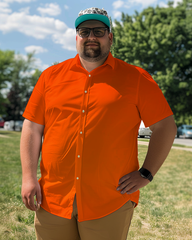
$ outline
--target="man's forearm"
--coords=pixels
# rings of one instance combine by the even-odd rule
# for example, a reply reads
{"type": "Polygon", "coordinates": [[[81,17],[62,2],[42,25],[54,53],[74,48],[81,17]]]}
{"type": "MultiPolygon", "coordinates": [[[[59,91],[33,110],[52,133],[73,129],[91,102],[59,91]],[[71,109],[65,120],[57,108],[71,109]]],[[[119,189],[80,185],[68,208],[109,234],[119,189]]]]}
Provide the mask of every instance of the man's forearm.
{"type": "Polygon", "coordinates": [[[37,131],[29,124],[25,122],[24,121],[23,131],[22,131],[20,147],[20,152],[22,168],[23,178],[36,178],[37,169],[38,161],[40,153],[42,138],[41,132],[37,131]]]}
{"type": "Polygon", "coordinates": [[[160,122],[165,124],[160,124],[156,126],[153,129],[153,126],[149,127],[153,130],[150,140],[148,150],[145,161],[144,160],[143,168],[145,168],[150,171],[153,176],[155,175],[165,160],[170,150],[174,140],[176,133],[176,126],[174,123],[173,117],[171,116],[168,118],[161,121],[163,122],[160,122]]]}
{"type": "MultiPolygon", "coordinates": [[[[176,126],[174,122],[173,116],[167,117],[169,118],[164,119],[159,122],[154,124],[155,125],[150,126],[150,128],[153,132],[151,137],[146,158],[144,162],[143,167],[150,171],[153,176],[154,176],[161,166],[165,160],[170,150],[176,134],[176,126]]],[[[149,180],[142,177],[138,171],[134,171],[122,177],[119,181],[119,185],[117,189],[119,192],[120,190],[122,194],[127,193],[127,194],[131,194],[143,187],[147,185],[150,181],[149,180]]]]}

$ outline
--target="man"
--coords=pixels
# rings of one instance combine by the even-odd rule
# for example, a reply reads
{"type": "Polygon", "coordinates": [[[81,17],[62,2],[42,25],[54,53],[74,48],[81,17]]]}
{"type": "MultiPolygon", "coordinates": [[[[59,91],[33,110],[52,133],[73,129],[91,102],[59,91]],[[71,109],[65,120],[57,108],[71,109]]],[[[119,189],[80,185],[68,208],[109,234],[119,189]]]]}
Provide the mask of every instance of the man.
{"type": "Polygon", "coordinates": [[[91,8],[81,12],[76,20],[75,25],[77,32],[76,38],[77,56],[73,58],[51,67],[44,71],[37,83],[23,115],[25,119],[22,132],[21,143],[21,158],[23,174],[22,185],[22,196],[24,204],[31,210],[36,211],[35,220],[36,235],[38,240],[73,240],[77,239],[86,240],[126,240],[134,208],[138,204],[139,194],[139,189],[150,183],[168,155],[176,133],[176,128],[171,110],[158,86],[147,72],[139,67],[133,66],[114,58],[109,51],[113,41],[109,19],[106,10],[95,8],[91,8]],[[137,154],[137,136],[141,118],[146,126],[150,126],[152,133],[147,154],[143,166],[139,169],[137,154]],[[41,163],[41,179],[37,181],[37,168],[43,135],[43,139],[41,163]],[[34,196],[36,196],[38,207],[34,203],[34,196]]]}

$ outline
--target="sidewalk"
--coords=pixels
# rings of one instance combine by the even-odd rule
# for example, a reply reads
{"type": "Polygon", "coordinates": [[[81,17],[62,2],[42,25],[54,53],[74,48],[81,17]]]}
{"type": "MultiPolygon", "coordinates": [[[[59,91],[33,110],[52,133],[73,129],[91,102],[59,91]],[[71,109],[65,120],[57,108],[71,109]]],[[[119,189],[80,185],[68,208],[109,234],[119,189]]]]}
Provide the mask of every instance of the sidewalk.
{"type": "MultiPolygon", "coordinates": [[[[172,146],[172,149],[176,149],[181,150],[188,151],[192,152],[192,148],[178,147],[172,146]]],[[[149,142],[142,141],[138,141],[138,144],[141,145],[147,145],[148,147],[149,142]]]]}

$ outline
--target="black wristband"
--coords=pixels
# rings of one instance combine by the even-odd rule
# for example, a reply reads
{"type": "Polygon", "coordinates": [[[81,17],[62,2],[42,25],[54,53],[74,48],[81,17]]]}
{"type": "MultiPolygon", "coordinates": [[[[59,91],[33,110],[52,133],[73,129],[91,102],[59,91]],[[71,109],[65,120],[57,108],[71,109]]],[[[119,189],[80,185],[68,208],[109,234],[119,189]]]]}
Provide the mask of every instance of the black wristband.
{"type": "Polygon", "coordinates": [[[142,177],[149,180],[150,181],[154,180],[153,179],[153,177],[151,173],[151,172],[146,169],[142,167],[139,169],[139,170],[141,177],[142,177]]]}

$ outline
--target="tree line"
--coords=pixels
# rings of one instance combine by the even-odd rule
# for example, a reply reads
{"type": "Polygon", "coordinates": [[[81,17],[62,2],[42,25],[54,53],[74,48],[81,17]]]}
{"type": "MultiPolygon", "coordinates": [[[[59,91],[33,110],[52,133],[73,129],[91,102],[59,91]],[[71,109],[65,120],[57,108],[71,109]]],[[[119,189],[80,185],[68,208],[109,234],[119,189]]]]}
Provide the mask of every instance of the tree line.
{"type": "MultiPolygon", "coordinates": [[[[192,124],[192,0],[184,0],[175,7],[173,6],[173,2],[169,2],[167,8],[159,7],[149,7],[138,13],[136,10],[134,15],[122,14],[121,22],[116,20],[112,30],[114,37],[114,42],[111,51],[114,57],[121,59],[127,63],[139,66],[143,68],[150,73],[161,89],[173,111],[177,125],[184,124],[192,124]]],[[[39,69],[34,69],[34,57],[32,53],[27,55],[25,59],[16,55],[13,51],[0,51],[0,115],[4,115],[7,120],[17,120],[22,119],[21,114],[24,110],[33,88],[41,73],[39,69]],[[2,93],[7,87],[8,84],[10,86],[6,96],[2,93]]]]}
{"type": "Polygon", "coordinates": [[[192,0],[183,0],[175,9],[173,6],[173,2],[169,2],[167,8],[163,8],[158,6],[156,8],[150,7],[146,8],[140,13],[137,12],[132,16],[122,13],[122,17],[121,21],[115,21],[115,26],[113,27],[114,41],[112,52],[114,56],[125,61],[126,62],[143,68],[150,73],[161,89],[164,94],[174,113],[174,115],[177,125],[184,123],[188,124],[192,124],[192,0]]]}

